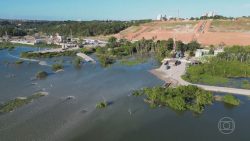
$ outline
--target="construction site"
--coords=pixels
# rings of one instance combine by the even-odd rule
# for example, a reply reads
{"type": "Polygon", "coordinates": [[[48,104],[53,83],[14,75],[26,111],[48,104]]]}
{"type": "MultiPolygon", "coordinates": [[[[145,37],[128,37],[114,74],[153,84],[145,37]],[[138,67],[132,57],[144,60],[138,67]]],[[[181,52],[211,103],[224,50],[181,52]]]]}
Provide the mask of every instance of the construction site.
{"type": "Polygon", "coordinates": [[[250,45],[250,18],[238,18],[240,19],[228,20],[211,20],[213,19],[205,20],[188,20],[166,21],[155,21],[137,26],[133,26],[115,35],[115,37],[120,38],[125,38],[131,41],[139,40],[145,38],[145,39],[162,40],[166,40],[170,38],[175,38],[176,40],[180,40],[187,43],[193,40],[197,41],[203,45],[207,46],[212,45],[225,45],[229,46],[236,45],[244,45],[242,46],[250,45]]]}

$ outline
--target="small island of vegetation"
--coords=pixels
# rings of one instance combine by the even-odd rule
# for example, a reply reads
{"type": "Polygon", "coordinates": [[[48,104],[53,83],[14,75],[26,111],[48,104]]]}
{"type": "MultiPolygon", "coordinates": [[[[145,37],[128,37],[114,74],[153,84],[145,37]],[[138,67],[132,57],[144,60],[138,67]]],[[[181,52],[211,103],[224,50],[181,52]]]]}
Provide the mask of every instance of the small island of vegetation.
{"type": "Polygon", "coordinates": [[[14,63],[18,65],[23,64],[24,61],[22,60],[18,60],[14,63]]]}
{"type": "Polygon", "coordinates": [[[44,71],[39,71],[38,73],[37,71],[36,78],[39,79],[43,79],[47,77],[48,75],[48,73],[44,71]]]}
{"type": "Polygon", "coordinates": [[[76,55],[78,51],[76,50],[72,51],[68,50],[69,51],[57,52],[52,52],[42,53],[26,52],[21,53],[21,57],[24,58],[50,58],[54,57],[67,56],[74,56],[76,55]]]}
{"type": "Polygon", "coordinates": [[[52,67],[53,72],[54,71],[58,71],[63,69],[63,65],[61,64],[53,64],[52,67]]]}
{"type": "Polygon", "coordinates": [[[107,107],[108,105],[109,104],[105,101],[101,101],[103,102],[99,102],[96,106],[96,108],[101,109],[103,109],[107,107]]]}
{"type": "Polygon", "coordinates": [[[212,103],[214,99],[211,92],[206,91],[195,86],[189,86],[181,86],[174,88],[166,88],[160,87],[146,88],[142,90],[135,91],[134,90],[133,95],[138,96],[145,95],[146,97],[145,101],[150,104],[151,107],[162,106],[167,106],[175,110],[181,111],[190,110],[194,112],[195,113],[202,113],[204,110],[205,106],[212,104],[212,103]]]}
{"type": "Polygon", "coordinates": [[[235,97],[236,96],[230,95],[225,95],[223,98],[223,102],[230,105],[236,106],[240,105],[240,100],[235,97]]]}
{"type": "Polygon", "coordinates": [[[0,106],[0,113],[6,113],[14,111],[14,110],[27,104],[32,102],[34,100],[47,95],[47,93],[42,92],[38,92],[40,93],[37,93],[27,97],[19,97],[9,101],[1,105],[0,106]]]}

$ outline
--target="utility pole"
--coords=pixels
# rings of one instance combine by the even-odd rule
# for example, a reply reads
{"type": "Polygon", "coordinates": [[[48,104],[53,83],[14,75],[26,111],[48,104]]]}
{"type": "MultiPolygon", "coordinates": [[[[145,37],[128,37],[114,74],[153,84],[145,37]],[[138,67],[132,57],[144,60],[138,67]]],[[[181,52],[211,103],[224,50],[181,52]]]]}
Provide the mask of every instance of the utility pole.
{"type": "Polygon", "coordinates": [[[178,19],[180,19],[180,12],[178,8],[178,19]]]}

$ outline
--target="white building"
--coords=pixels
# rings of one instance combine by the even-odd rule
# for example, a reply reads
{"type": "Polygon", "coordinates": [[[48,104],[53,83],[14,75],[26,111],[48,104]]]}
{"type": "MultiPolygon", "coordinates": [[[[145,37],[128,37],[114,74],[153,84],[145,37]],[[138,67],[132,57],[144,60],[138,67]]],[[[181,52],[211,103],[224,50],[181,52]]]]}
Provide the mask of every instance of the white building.
{"type": "Polygon", "coordinates": [[[201,56],[208,55],[209,54],[209,50],[207,49],[197,49],[195,53],[195,57],[198,58],[203,57],[201,56]]]}
{"type": "Polygon", "coordinates": [[[159,14],[156,19],[158,21],[164,21],[168,20],[167,15],[159,14]]]}
{"type": "Polygon", "coordinates": [[[215,11],[209,11],[211,12],[207,12],[202,15],[202,16],[207,17],[213,17],[217,14],[216,13],[215,11]]]}

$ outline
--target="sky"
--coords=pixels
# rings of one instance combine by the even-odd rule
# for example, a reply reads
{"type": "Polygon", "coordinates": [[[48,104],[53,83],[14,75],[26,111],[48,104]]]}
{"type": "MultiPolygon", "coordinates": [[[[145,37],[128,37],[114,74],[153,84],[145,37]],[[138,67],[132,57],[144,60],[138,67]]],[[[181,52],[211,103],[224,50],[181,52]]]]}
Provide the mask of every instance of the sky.
{"type": "Polygon", "coordinates": [[[42,20],[127,20],[150,19],[155,19],[158,14],[165,14],[168,16],[178,16],[178,10],[179,8],[180,17],[186,18],[189,17],[195,17],[200,16],[204,13],[210,11],[215,11],[220,15],[237,17],[238,16],[250,16],[250,0],[0,0],[0,19],[19,19],[42,20]]]}

